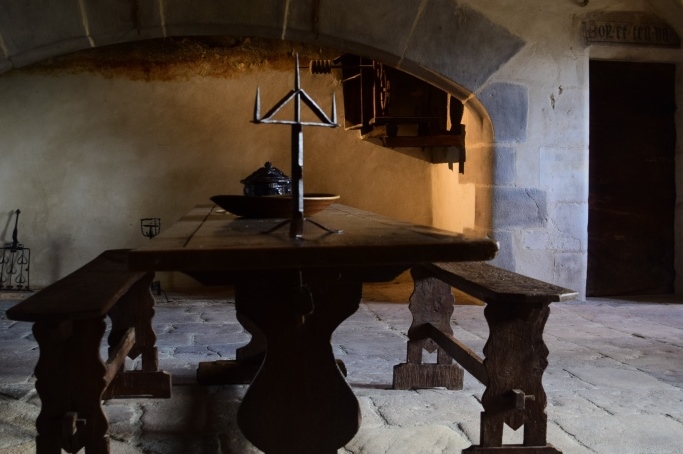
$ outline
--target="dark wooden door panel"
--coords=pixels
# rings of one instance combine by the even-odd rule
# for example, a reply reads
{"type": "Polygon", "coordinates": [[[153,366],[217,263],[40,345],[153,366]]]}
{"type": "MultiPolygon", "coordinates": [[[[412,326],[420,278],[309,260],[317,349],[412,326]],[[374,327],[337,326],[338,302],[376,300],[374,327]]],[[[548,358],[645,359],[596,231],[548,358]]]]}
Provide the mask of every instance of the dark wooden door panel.
{"type": "Polygon", "coordinates": [[[675,192],[674,153],[676,136],[674,120],[675,105],[674,98],[675,66],[670,64],[653,64],[621,62],[591,61],[590,66],[590,140],[588,262],[587,296],[668,293],[673,292],[674,216],[675,192]]]}

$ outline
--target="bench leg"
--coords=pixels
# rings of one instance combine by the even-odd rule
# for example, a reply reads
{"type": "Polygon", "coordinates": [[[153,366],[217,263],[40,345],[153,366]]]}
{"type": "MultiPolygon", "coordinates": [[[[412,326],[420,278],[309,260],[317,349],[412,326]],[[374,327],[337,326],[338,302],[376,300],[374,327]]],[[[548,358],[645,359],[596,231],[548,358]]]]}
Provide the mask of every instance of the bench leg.
{"type": "Polygon", "coordinates": [[[127,371],[121,369],[105,392],[104,398],[108,399],[121,396],[137,396],[142,395],[160,398],[169,398],[171,394],[171,378],[169,374],[158,369],[158,354],[156,346],[157,337],[152,325],[155,300],[150,289],[153,273],[149,274],[134,284],[109,312],[112,327],[108,340],[110,355],[130,327],[135,328],[135,344],[127,356],[132,359],[141,356],[141,370],[127,371]]]}
{"type": "Polygon", "coordinates": [[[33,327],[33,332],[39,346],[40,354],[35,370],[36,389],[41,400],[41,411],[36,422],[38,435],[36,441],[38,454],[58,454],[63,449],[73,454],[85,446],[86,453],[109,454],[108,421],[101,405],[102,395],[106,386],[105,380],[106,368],[99,355],[99,347],[107,324],[101,319],[87,319],[70,322],[36,322],[33,327]]]}
{"type": "Polygon", "coordinates": [[[414,317],[408,333],[409,339],[407,346],[407,362],[394,367],[393,389],[401,389],[443,387],[454,390],[463,389],[464,372],[461,367],[453,363],[453,359],[430,339],[410,340],[411,336],[422,325],[430,323],[437,327],[441,332],[452,335],[451,316],[453,312],[454,298],[449,285],[435,278],[419,267],[415,267],[410,270],[414,281],[414,291],[410,298],[409,309],[414,317]],[[437,350],[437,364],[423,364],[422,359],[423,349],[431,353],[437,350]]]}
{"type": "Polygon", "coordinates": [[[482,397],[483,412],[481,418],[480,445],[468,448],[464,453],[494,453],[502,451],[528,454],[537,453],[561,453],[546,441],[547,422],[546,407],[546,395],[542,385],[542,375],[547,365],[548,350],[542,338],[544,327],[549,315],[549,304],[531,304],[510,302],[488,304],[484,312],[490,331],[489,338],[484,349],[485,359],[484,364],[490,381],[482,397]],[[516,430],[524,424],[524,440],[522,445],[502,445],[503,423],[516,430]]]}

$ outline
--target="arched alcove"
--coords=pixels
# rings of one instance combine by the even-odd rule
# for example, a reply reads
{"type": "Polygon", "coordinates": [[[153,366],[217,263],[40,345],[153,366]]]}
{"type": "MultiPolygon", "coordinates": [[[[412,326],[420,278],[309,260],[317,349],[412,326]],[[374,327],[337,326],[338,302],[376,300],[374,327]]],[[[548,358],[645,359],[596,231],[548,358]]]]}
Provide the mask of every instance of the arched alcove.
{"type": "MultiPolygon", "coordinates": [[[[36,284],[46,283],[61,276],[101,249],[133,245],[142,240],[134,223],[141,217],[158,216],[170,223],[187,210],[189,205],[218,191],[236,193],[241,189],[237,179],[264,163],[264,154],[255,154],[236,164],[229,156],[245,156],[246,148],[226,152],[224,161],[213,159],[220,144],[215,141],[206,146],[206,136],[245,133],[240,127],[222,132],[221,119],[232,106],[219,104],[216,99],[226,99],[227,78],[203,79],[212,89],[199,90],[201,75],[172,77],[163,88],[151,82],[138,81],[133,90],[123,78],[69,73],[40,75],[32,71],[4,74],[5,91],[16,93],[17,84],[32,82],[31,98],[46,106],[56,102],[61,109],[45,111],[48,116],[6,114],[27,123],[34,119],[43,123],[43,140],[36,142],[36,135],[8,136],[6,148],[20,151],[8,160],[5,193],[20,204],[40,207],[32,222],[27,215],[22,234],[24,238],[39,238],[34,270],[49,269],[36,284]],[[149,111],[149,118],[162,123],[167,113],[184,109],[185,126],[171,129],[160,144],[141,132],[137,123],[122,112],[122,96],[95,99],[106,114],[100,120],[110,122],[110,132],[99,137],[75,135],[79,144],[61,143],[66,132],[78,130],[78,116],[73,126],[65,128],[69,115],[83,108],[77,93],[117,86],[133,97],[155,96],[159,112],[149,111]],[[45,155],[25,155],[26,149],[45,149],[46,143],[56,163],[67,158],[78,165],[65,166],[55,165],[47,175],[41,175],[39,162],[45,155]],[[109,186],[93,189],[83,174],[97,167],[109,186]],[[163,149],[189,143],[200,146],[169,161],[163,149]],[[103,153],[102,149],[118,141],[122,149],[135,149],[138,153],[103,153]],[[47,77],[60,95],[52,99],[38,77],[47,77]],[[26,182],[43,191],[29,198],[18,188],[26,182]],[[193,164],[203,160],[210,163],[211,177],[197,171],[193,164]],[[70,77],[71,93],[57,86],[70,77]],[[112,172],[120,172],[120,178],[112,178],[112,172]],[[126,171],[118,166],[126,160],[126,171]],[[131,214],[122,220],[122,212],[131,214]]],[[[486,109],[472,93],[522,45],[519,40],[474,11],[434,1],[421,11],[417,3],[407,7],[392,23],[375,23],[369,12],[351,18],[347,9],[332,2],[322,4],[317,24],[304,19],[307,8],[281,1],[273,14],[263,14],[258,5],[238,6],[208,2],[190,12],[175,3],[159,2],[165,8],[139,12],[133,20],[123,14],[122,4],[89,5],[87,1],[83,9],[52,19],[35,11],[11,11],[18,20],[9,25],[0,22],[6,58],[0,68],[21,67],[80,49],[151,38],[190,35],[239,35],[291,40],[356,53],[397,67],[441,88],[464,102],[468,155],[465,175],[415,159],[407,165],[401,165],[411,156],[382,150],[385,157],[374,161],[367,156],[307,154],[308,174],[321,176],[309,186],[321,192],[340,166],[353,170],[343,185],[356,189],[365,186],[368,193],[385,192],[376,203],[357,203],[361,196],[347,198],[344,202],[388,215],[456,230],[485,231],[491,227],[490,197],[482,197],[492,183],[493,127],[486,109]],[[466,39],[473,28],[489,27],[489,38],[475,49],[453,48],[453,38],[466,39]],[[462,29],[439,30],[436,26],[444,12],[464,19],[462,29]],[[22,24],[31,29],[50,23],[43,34],[28,35],[21,30],[22,24]],[[407,25],[412,34],[396,36],[396,23],[407,25]],[[486,202],[475,207],[477,198],[486,202]]],[[[278,99],[287,83],[278,87],[272,74],[253,80],[262,87],[263,99],[278,99]]],[[[322,132],[307,132],[307,149],[330,146],[322,132]]],[[[278,148],[268,134],[255,133],[253,144],[259,149],[278,148]]],[[[5,106],[8,112],[22,105],[23,99],[8,97],[5,106]]],[[[372,8],[395,11],[391,3],[382,1],[372,8]]],[[[251,99],[256,87],[237,90],[251,99]]],[[[291,71],[278,66],[280,80],[291,71]]],[[[321,106],[329,111],[329,101],[321,101],[321,106]]]]}
{"type": "MultiPolygon", "coordinates": [[[[13,189],[5,190],[24,210],[21,233],[28,243],[42,252],[34,269],[50,269],[49,280],[59,277],[84,255],[95,254],[98,248],[136,245],[143,240],[134,222],[143,217],[161,216],[162,226],[174,221],[192,206],[220,193],[241,193],[240,180],[268,160],[288,173],[289,138],[282,127],[250,124],[256,87],[260,86],[263,103],[273,102],[290,89],[293,81],[293,58],[290,51],[275,50],[251,56],[261,44],[249,45],[221,67],[183,58],[184,51],[159,58],[139,58],[139,54],[161,51],[149,42],[123,49],[113,47],[71,55],[4,76],[4,116],[14,115],[16,123],[4,132],[13,171],[2,180],[13,189]]],[[[361,141],[356,131],[309,128],[305,133],[306,186],[310,191],[340,193],[344,203],[398,218],[457,230],[474,229],[474,185],[483,166],[466,164],[467,183],[458,182],[464,177],[445,165],[429,164],[420,148],[399,152],[361,141]]],[[[303,75],[303,85],[328,112],[332,93],[341,91],[336,77],[303,75]]],[[[464,118],[468,125],[468,147],[488,142],[481,127],[486,121],[464,118]]],[[[182,46],[193,48],[192,39],[182,46]]]]}

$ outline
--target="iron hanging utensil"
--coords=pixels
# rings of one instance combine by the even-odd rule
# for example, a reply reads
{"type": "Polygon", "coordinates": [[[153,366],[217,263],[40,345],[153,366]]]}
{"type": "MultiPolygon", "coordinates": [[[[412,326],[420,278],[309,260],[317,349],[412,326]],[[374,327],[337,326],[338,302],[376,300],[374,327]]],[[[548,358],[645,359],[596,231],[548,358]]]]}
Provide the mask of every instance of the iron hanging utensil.
{"type": "Polygon", "coordinates": [[[0,255],[0,290],[17,291],[30,291],[30,249],[19,243],[18,236],[18,221],[21,211],[18,209],[14,212],[15,216],[15,224],[12,235],[12,242],[5,244],[0,255]]]}
{"type": "Polygon", "coordinates": [[[18,242],[18,222],[19,216],[21,212],[18,208],[15,212],[16,216],[15,220],[15,224],[12,237],[13,240],[12,245],[12,249],[15,251],[19,243],[18,242]]]}

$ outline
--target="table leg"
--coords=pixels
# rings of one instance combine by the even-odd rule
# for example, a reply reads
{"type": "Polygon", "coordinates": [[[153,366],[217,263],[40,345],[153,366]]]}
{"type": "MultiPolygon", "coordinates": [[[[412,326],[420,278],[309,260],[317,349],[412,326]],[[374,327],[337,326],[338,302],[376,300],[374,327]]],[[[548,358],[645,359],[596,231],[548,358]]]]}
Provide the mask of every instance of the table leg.
{"type": "Polygon", "coordinates": [[[238,412],[238,425],[247,439],[267,454],[331,454],[351,440],[360,427],[360,411],[358,402],[336,363],[330,342],[332,333],[340,323],[356,311],[361,299],[361,283],[350,283],[335,281],[307,283],[305,287],[311,290],[314,311],[303,315],[296,294],[291,282],[274,282],[268,281],[237,284],[236,289],[236,310],[253,322],[266,338],[267,350],[264,362],[245,395],[238,412]]]}
{"type": "Polygon", "coordinates": [[[236,360],[219,360],[199,362],[197,372],[197,382],[202,385],[223,385],[246,384],[251,383],[262,363],[266,352],[266,341],[265,337],[254,323],[243,314],[238,312],[237,319],[241,325],[251,336],[250,341],[244,346],[236,349],[236,360]]]}
{"type": "Polygon", "coordinates": [[[243,363],[254,363],[258,366],[261,364],[265,355],[266,347],[266,341],[265,337],[254,323],[241,313],[237,313],[236,317],[241,326],[251,335],[250,341],[245,345],[236,350],[236,361],[243,363]]]}

